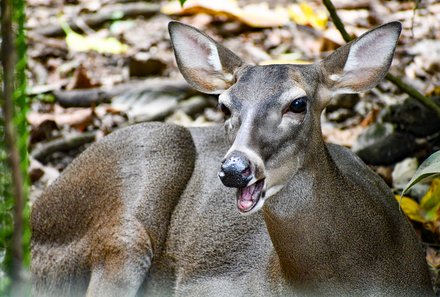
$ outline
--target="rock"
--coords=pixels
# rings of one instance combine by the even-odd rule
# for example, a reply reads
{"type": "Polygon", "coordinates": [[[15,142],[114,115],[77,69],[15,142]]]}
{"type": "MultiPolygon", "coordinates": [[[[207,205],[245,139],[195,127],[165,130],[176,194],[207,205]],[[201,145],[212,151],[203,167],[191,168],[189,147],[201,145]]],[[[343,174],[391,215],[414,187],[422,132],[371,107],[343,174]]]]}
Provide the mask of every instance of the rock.
{"type": "Polygon", "coordinates": [[[362,160],[368,164],[375,165],[390,165],[402,160],[412,154],[417,149],[417,145],[415,139],[412,135],[399,132],[396,132],[394,126],[388,123],[375,123],[367,129],[359,136],[352,149],[362,160]]]}
{"type": "Polygon", "coordinates": [[[396,164],[394,168],[392,173],[393,187],[396,189],[403,190],[414,175],[417,169],[418,165],[418,163],[417,158],[407,158],[402,161],[396,164]]]}
{"type": "MultiPolygon", "coordinates": [[[[396,124],[398,130],[410,133],[418,137],[424,137],[440,131],[440,119],[435,112],[426,107],[418,101],[410,97],[409,96],[403,103],[390,106],[386,111],[382,117],[383,121],[396,124]]],[[[434,101],[440,105],[440,98],[435,98],[434,101]]]]}

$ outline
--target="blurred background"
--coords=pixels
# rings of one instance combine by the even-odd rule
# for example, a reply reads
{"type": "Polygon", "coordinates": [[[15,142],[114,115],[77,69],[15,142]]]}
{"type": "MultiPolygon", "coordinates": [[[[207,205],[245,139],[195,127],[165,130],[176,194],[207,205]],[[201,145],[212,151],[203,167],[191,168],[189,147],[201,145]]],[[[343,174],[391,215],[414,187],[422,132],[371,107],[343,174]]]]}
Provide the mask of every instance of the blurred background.
{"type": "MultiPolygon", "coordinates": [[[[9,295],[14,285],[10,278],[28,279],[30,233],[27,220],[31,204],[74,158],[94,142],[115,130],[135,123],[149,121],[164,121],[186,126],[222,124],[223,116],[217,107],[217,97],[199,93],[187,85],[176,67],[166,24],[173,19],[195,26],[230,49],[248,63],[261,65],[287,63],[303,64],[318,61],[349,40],[374,27],[390,21],[402,21],[403,29],[390,72],[394,75],[369,92],[359,95],[341,95],[335,98],[322,114],[322,129],[326,141],[343,145],[352,149],[394,189],[398,200],[402,190],[414,174],[419,164],[440,147],[440,2],[432,0],[395,1],[375,0],[292,1],[222,0],[152,1],[128,0],[3,0],[2,5],[2,91],[0,165],[0,283],[0,295],[9,295]],[[14,165],[23,178],[14,189],[14,165]],[[8,118],[11,122],[15,138],[8,142],[8,118]],[[14,163],[10,143],[16,143],[18,161],[14,163]],[[348,35],[343,38],[336,17],[336,12],[348,35]]],[[[413,187],[401,202],[402,208],[412,221],[424,245],[436,290],[438,286],[440,234],[440,179],[413,187]]]]}

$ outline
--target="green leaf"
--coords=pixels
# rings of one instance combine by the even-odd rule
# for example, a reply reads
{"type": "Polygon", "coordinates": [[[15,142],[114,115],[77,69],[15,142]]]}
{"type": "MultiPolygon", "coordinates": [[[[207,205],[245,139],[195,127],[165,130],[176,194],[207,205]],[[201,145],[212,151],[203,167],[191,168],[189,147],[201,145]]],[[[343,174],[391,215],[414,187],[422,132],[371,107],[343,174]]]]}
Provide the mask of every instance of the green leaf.
{"type": "Polygon", "coordinates": [[[413,177],[409,182],[404,190],[403,189],[402,195],[404,195],[411,187],[420,182],[429,178],[432,178],[439,175],[440,177],[440,151],[438,151],[434,153],[421,164],[417,170],[413,177]]]}
{"type": "Polygon", "coordinates": [[[181,6],[182,8],[184,4],[184,3],[188,0],[179,0],[179,2],[181,6]]]}

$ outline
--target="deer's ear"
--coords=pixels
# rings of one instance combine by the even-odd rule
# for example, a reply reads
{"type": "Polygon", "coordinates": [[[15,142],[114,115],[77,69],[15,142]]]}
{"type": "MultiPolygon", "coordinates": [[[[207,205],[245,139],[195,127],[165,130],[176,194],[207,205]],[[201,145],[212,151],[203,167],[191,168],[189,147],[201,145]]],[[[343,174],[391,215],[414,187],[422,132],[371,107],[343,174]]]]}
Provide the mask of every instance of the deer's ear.
{"type": "Polygon", "coordinates": [[[320,63],[324,74],[324,78],[327,88],[334,93],[357,93],[366,91],[374,87],[384,78],[388,71],[391,64],[394,52],[402,27],[399,22],[391,22],[367,32],[355,40],[338,49],[320,63]]]}
{"type": "Polygon", "coordinates": [[[177,22],[171,21],[168,26],[171,39],[177,63],[180,71],[189,84],[201,92],[212,94],[217,94],[221,93],[230,87],[235,82],[235,73],[239,67],[244,64],[241,59],[229,50],[217,43],[213,39],[193,27],[177,22]]]}

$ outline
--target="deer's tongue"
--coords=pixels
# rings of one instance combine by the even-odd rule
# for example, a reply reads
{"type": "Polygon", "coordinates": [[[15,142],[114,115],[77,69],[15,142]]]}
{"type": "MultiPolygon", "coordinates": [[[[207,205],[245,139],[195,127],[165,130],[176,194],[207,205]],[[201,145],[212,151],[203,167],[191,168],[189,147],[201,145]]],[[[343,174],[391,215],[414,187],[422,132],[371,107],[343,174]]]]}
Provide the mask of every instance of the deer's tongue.
{"type": "Polygon", "coordinates": [[[262,190],[264,184],[264,180],[261,180],[249,186],[239,189],[238,190],[237,201],[237,205],[238,209],[242,212],[246,212],[251,210],[256,204],[260,198],[262,190]]]}

